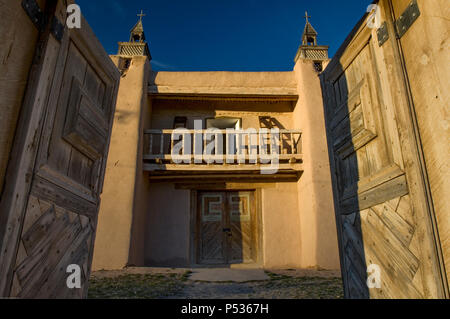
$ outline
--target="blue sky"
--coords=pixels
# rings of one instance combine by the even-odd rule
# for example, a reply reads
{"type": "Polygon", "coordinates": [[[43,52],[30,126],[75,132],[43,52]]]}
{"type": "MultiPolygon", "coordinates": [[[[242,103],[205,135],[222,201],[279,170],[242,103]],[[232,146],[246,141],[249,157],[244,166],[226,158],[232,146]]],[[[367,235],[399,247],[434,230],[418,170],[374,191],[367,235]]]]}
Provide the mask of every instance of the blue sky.
{"type": "Polygon", "coordinates": [[[343,1],[321,0],[193,0],[78,0],[81,10],[99,39],[109,54],[117,54],[117,41],[128,41],[130,30],[138,20],[137,15],[142,8],[147,15],[144,19],[144,27],[153,59],[152,69],[162,71],[288,71],[293,70],[293,60],[301,40],[301,36],[305,23],[305,9],[311,17],[310,21],[319,34],[319,44],[330,46],[330,57],[334,54],[353,27],[364,13],[372,0],[349,0],[343,1]]]}

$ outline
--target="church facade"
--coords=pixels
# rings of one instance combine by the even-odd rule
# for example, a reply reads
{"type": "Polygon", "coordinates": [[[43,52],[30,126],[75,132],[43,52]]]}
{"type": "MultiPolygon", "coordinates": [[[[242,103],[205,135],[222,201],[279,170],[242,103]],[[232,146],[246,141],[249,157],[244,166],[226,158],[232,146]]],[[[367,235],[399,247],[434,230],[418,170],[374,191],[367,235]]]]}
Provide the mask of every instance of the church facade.
{"type": "Polygon", "coordinates": [[[295,59],[295,69],[290,72],[154,72],[150,66],[151,56],[144,32],[142,17],[132,30],[129,42],[120,42],[118,54],[111,57],[122,74],[119,90],[99,217],[93,264],[94,269],[120,269],[126,266],[185,267],[208,267],[216,265],[239,267],[340,269],[322,99],[319,75],[328,63],[328,47],[318,45],[317,34],[307,17],[301,44],[295,59]]]}

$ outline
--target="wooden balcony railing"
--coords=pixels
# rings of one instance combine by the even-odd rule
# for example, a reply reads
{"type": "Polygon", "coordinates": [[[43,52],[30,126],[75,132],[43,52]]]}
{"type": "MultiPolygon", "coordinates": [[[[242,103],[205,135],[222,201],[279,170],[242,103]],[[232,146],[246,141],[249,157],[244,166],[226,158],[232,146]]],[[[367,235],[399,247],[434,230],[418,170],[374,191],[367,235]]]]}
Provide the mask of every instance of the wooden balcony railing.
{"type": "Polygon", "coordinates": [[[158,130],[153,129],[144,131],[144,170],[149,171],[189,171],[193,170],[214,171],[234,170],[241,171],[252,171],[265,168],[276,164],[279,170],[290,170],[299,171],[302,161],[302,132],[298,130],[263,131],[231,130],[217,130],[213,132],[209,130],[183,130],[183,132],[176,130],[158,130]]]}

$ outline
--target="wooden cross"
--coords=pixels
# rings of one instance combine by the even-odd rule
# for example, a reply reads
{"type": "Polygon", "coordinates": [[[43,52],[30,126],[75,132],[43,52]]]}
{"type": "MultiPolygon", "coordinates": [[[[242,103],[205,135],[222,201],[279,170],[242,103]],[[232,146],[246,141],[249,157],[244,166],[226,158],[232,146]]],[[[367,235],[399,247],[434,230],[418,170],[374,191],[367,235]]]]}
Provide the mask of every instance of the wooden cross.
{"type": "Polygon", "coordinates": [[[142,18],[147,15],[143,13],[143,10],[141,10],[141,13],[136,16],[140,17],[140,21],[142,21],[142,18]]]}
{"type": "Polygon", "coordinates": [[[310,22],[307,20],[312,17],[310,15],[309,17],[307,11],[305,11],[305,12],[305,16],[306,22],[310,22]]]}

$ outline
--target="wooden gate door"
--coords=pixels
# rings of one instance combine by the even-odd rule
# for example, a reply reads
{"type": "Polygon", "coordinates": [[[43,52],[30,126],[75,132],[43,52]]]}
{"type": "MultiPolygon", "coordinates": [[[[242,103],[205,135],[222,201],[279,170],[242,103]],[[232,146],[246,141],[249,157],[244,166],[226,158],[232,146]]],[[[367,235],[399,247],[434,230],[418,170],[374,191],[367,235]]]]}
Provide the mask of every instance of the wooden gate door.
{"type": "Polygon", "coordinates": [[[379,1],[380,6],[388,37],[384,37],[382,31],[367,27],[367,16],[360,22],[321,76],[324,95],[327,131],[333,182],[341,261],[346,297],[359,298],[416,298],[443,297],[443,291],[432,217],[420,165],[418,149],[418,139],[413,126],[390,9],[387,1],[379,1]],[[380,269],[381,287],[370,289],[367,284],[368,275],[367,270],[380,269]]]}
{"type": "Polygon", "coordinates": [[[231,231],[231,235],[228,239],[228,262],[232,264],[248,263],[252,263],[256,262],[256,214],[254,202],[254,192],[229,192],[227,195],[227,208],[228,224],[231,231]]]}
{"type": "Polygon", "coordinates": [[[96,229],[98,211],[117,92],[119,73],[83,18],[81,29],[56,28],[58,22],[64,24],[66,9],[62,1],[47,1],[46,12],[50,18],[42,33],[35,64],[32,73],[15,148],[15,160],[12,164],[6,191],[2,199],[1,213],[6,225],[3,235],[0,266],[2,295],[29,298],[77,298],[86,296],[96,229]],[[69,275],[66,270],[70,264],[80,266],[81,289],[69,289],[66,282],[69,275]]]}
{"type": "Polygon", "coordinates": [[[197,227],[199,235],[198,246],[198,259],[200,264],[231,264],[252,263],[256,262],[256,212],[254,204],[254,192],[200,192],[198,196],[198,204],[197,206],[199,210],[197,227]]]}
{"type": "Polygon", "coordinates": [[[200,192],[198,196],[199,200],[197,206],[199,210],[198,219],[198,232],[199,236],[198,245],[198,260],[200,264],[227,264],[227,238],[228,234],[226,231],[226,197],[224,192],[200,192]]]}

